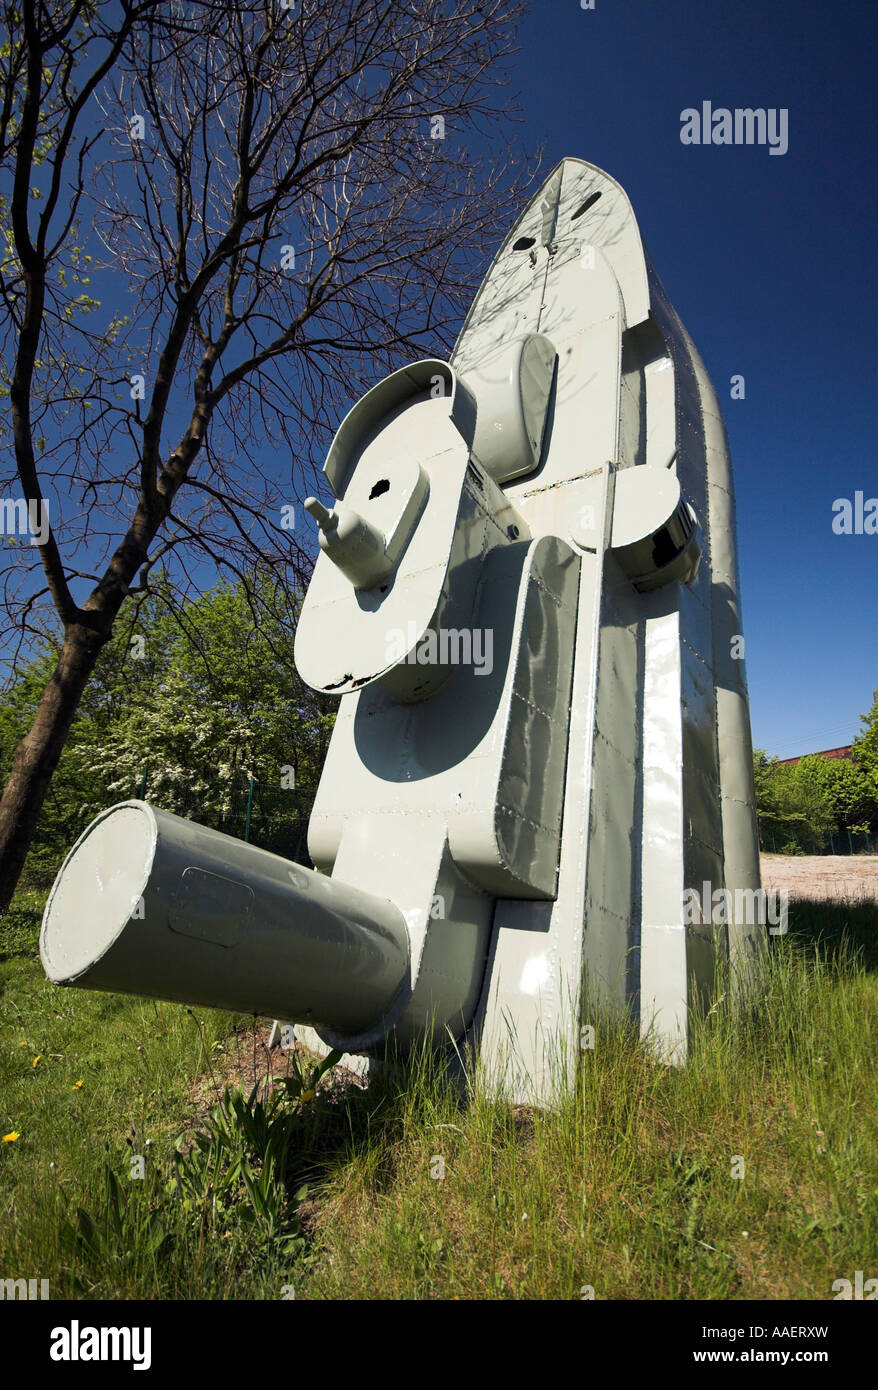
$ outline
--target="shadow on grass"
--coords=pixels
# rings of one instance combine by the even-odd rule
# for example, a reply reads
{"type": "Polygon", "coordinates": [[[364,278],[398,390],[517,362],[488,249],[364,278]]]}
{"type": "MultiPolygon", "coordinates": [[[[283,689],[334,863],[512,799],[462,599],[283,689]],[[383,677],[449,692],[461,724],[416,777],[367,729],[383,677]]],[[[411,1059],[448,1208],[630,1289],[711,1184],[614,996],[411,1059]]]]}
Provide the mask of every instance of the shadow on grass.
{"type": "Polygon", "coordinates": [[[390,1050],[372,1071],[366,1087],[349,1077],[337,1075],[332,1084],[319,1092],[311,1111],[303,1110],[289,1151],[286,1183],[290,1190],[306,1183],[313,1196],[356,1156],[368,1153],[371,1183],[378,1192],[389,1191],[397,1175],[396,1140],[416,1097],[418,1112],[434,1109],[447,1119],[452,1111],[461,1114],[466,1110],[469,1096],[454,1052],[431,1054],[419,1048],[413,1055],[400,1058],[390,1050]]]}
{"type": "Polygon", "coordinates": [[[804,950],[810,955],[817,951],[831,963],[835,956],[841,962],[846,951],[872,973],[878,971],[878,904],[870,900],[825,900],[795,899],[790,902],[787,940],[796,948],[804,950]]]}

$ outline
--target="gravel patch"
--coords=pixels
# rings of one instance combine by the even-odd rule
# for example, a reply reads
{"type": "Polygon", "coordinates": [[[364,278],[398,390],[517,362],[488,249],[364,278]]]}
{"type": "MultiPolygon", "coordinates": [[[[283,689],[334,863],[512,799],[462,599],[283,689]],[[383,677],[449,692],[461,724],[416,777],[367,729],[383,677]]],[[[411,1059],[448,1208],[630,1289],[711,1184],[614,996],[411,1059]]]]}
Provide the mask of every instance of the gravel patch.
{"type": "Polygon", "coordinates": [[[878,901],[878,855],[828,856],[789,856],[773,854],[761,854],[762,883],[764,888],[778,891],[787,890],[792,898],[806,898],[811,900],[878,901]]]}

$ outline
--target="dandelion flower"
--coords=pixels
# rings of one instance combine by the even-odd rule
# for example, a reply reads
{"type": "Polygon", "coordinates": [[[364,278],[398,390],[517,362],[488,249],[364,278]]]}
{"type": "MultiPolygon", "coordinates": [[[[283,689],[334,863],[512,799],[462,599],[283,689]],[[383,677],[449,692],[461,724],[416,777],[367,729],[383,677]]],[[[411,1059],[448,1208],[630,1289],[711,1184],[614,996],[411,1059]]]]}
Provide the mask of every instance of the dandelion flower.
{"type": "Polygon", "coordinates": [[[80,1080],[73,1084],[73,1089],[80,1089],[84,1083],[80,1080]]]}
{"type": "Polygon", "coordinates": [[[19,1132],[13,1131],[2,1137],[2,1143],[8,1143],[15,1142],[20,1136],[19,1132]]]}
{"type": "Polygon", "coordinates": [[[34,1057],[32,1063],[32,1067],[36,1067],[36,1066],[41,1059],[41,1054],[34,1057]]]}

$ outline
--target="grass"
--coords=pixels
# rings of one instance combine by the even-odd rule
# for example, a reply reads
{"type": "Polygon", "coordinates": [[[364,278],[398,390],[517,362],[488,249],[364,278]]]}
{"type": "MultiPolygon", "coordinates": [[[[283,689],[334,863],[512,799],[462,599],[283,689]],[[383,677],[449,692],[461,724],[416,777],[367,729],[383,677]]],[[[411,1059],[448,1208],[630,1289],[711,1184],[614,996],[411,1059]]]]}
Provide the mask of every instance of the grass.
{"type": "Polygon", "coordinates": [[[724,1004],[696,1023],[690,1062],[680,1071],[655,1065],[631,1028],[596,1016],[595,1050],[585,1053],[576,1091],[543,1113],[494,1101],[476,1081],[462,1092],[447,1064],[422,1054],[403,1071],[385,1072],[365,1090],[337,1075],[312,1098],[293,1066],[293,1095],[273,1097],[256,1125],[243,1097],[232,1097],[205,1118],[204,1088],[222,1098],[221,1082],[253,1068],[248,1021],[176,1006],[54,989],[45,982],[35,953],[40,903],[20,898],[0,940],[0,1134],[18,1130],[18,1140],[0,1146],[0,1277],[49,1277],[53,1297],[242,1298],[398,1299],[495,1298],[648,1298],[652,1299],[831,1298],[835,1279],[873,1276],[878,1237],[875,1086],[871,1050],[878,1010],[875,905],[792,904],[789,936],[773,938],[760,997],[737,1015],[724,1004]],[[202,1170],[185,1190],[174,1184],[173,1141],[183,1131],[201,1133],[202,1170]],[[259,1186],[271,1125],[282,1126],[287,1155],[283,1180],[259,1186]],[[147,1153],[145,1180],[131,1178],[133,1154],[147,1153]],[[233,1105],[244,1119],[224,1139],[233,1105]]]}

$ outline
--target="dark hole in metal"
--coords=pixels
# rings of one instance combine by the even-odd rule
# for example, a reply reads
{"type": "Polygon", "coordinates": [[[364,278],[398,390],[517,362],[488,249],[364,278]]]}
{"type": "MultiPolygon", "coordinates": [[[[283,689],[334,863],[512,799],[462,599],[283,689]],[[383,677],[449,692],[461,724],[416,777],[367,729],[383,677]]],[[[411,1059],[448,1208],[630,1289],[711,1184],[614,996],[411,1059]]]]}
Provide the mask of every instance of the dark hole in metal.
{"type": "Polygon", "coordinates": [[[390,483],[388,479],[383,479],[376,482],[372,488],[368,500],[372,500],[386,493],[390,488],[390,483]]]}
{"type": "Polygon", "coordinates": [[[515,251],[521,251],[526,250],[535,245],[535,238],[524,236],[518,239],[514,244],[512,248],[515,251]]]}
{"type": "Polygon", "coordinates": [[[656,568],[662,568],[673,561],[681,552],[681,547],[668,527],[662,527],[656,534],[653,540],[653,563],[656,568]]]}
{"type": "Polygon", "coordinates": [[[580,217],[601,198],[603,192],[597,191],[588,197],[571,216],[571,220],[575,220],[580,217]]]}

